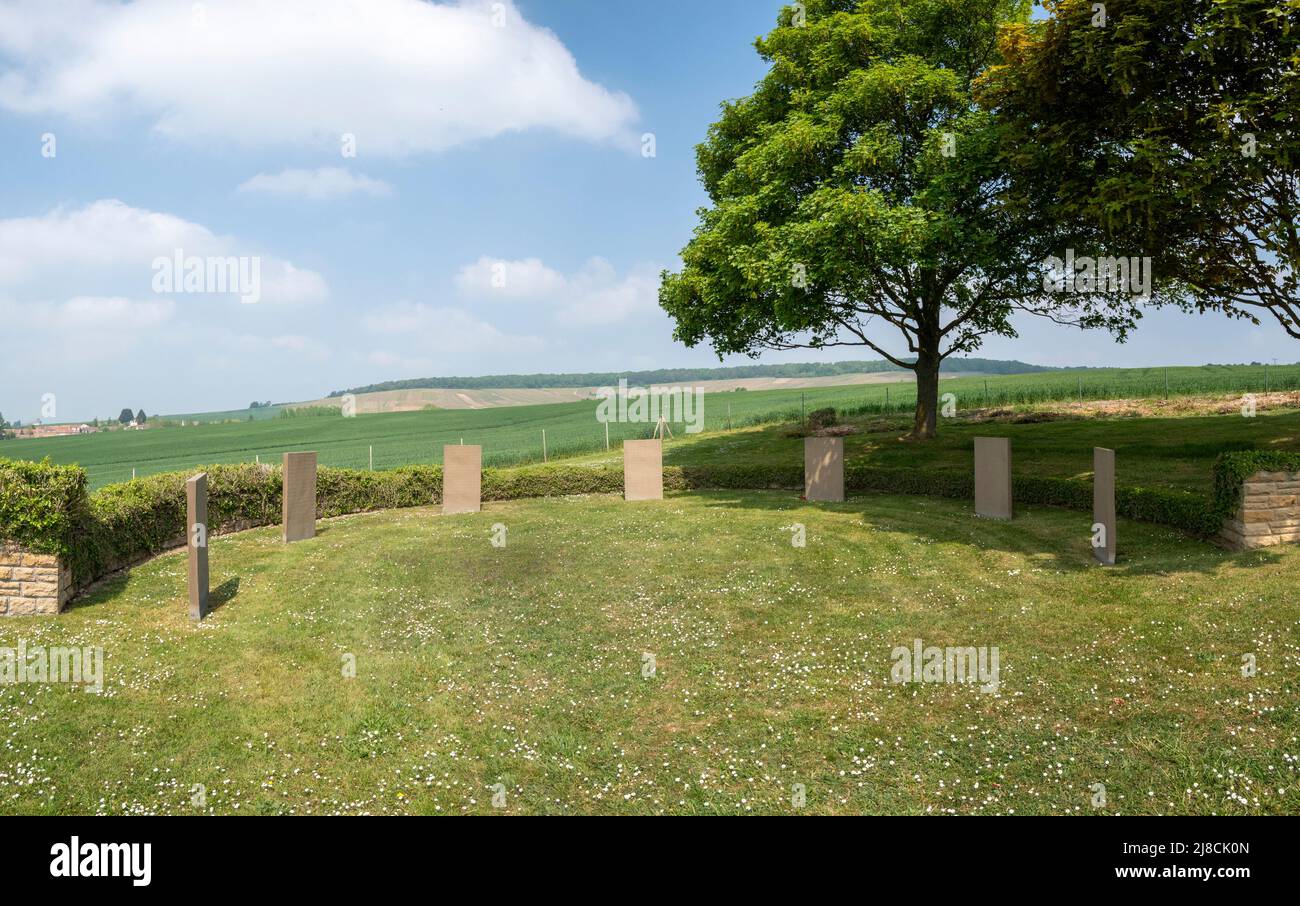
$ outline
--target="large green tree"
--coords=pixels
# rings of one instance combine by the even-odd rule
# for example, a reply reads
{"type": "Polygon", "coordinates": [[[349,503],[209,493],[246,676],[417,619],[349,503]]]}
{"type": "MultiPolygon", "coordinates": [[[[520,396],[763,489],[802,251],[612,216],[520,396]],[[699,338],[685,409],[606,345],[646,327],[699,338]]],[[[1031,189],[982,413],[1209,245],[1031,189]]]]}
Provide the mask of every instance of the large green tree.
{"type": "Polygon", "coordinates": [[[1003,52],[1008,64],[990,69],[976,94],[1003,126],[1005,160],[1013,177],[1004,199],[1030,210],[1076,240],[1153,257],[1156,278],[1181,295],[1183,307],[1218,311],[1258,323],[1272,319],[1300,339],[1300,296],[1298,289],[1300,186],[1300,6],[1295,0],[1108,0],[1099,11],[1093,0],[1059,0],[1048,3],[1049,19],[1004,30],[1003,52]]]}
{"type": "Polygon", "coordinates": [[[972,102],[972,84],[998,60],[998,27],[1027,21],[1029,4],[1023,0],[816,0],[782,10],[777,28],[755,45],[772,67],[750,97],[723,104],[722,115],[697,150],[697,168],[712,205],[699,211],[700,223],[682,254],[682,270],[663,274],[659,303],[676,320],[675,338],[691,346],[707,340],[718,353],[758,354],[761,350],[861,345],[916,373],[917,401],[912,437],[928,438],[936,432],[939,366],[946,356],[976,350],[987,335],[1015,336],[1010,317],[1020,309],[1082,326],[1107,326],[1122,335],[1134,318],[1124,301],[1087,293],[1066,298],[1046,292],[1037,263],[1062,251],[1056,236],[1001,201],[1005,178],[997,120],[972,102]]]}

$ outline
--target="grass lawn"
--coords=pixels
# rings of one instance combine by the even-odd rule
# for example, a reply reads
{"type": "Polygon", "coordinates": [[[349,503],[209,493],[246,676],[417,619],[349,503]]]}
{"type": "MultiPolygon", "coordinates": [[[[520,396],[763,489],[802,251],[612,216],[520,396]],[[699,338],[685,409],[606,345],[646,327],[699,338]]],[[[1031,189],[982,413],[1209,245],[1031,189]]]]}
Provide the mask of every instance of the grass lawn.
{"type": "MultiPolygon", "coordinates": [[[[847,462],[893,469],[925,469],[969,473],[973,467],[973,439],[977,436],[1006,436],[1012,438],[1014,472],[1018,474],[1081,479],[1091,478],[1093,446],[1116,449],[1119,484],[1190,491],[1209,496],[1214,459],[1227,450],[1254,449],[1300,452],[1300,411],[1282,410],[1245,418],[1238,415],[1185,416],[1165,418],[1074,418],[1055,421],[1017,423],[1014,418],[984,421],[960,418],[942,420],[938,437],[920,444],[903,439],[911,424],[910,417],[850,417],[843,421],[858,426],[860,432],[844,438],[847,462]]],[[[718,434],[679,435],[665,443],[665,465],[764,464],[802,466],[803,439],[787,436],[792,424],[756,427],[718,434]]],[[[621,464],[621,450],[575,458],[571,461],[590,464],[621,464]]]]}
{"type": "Polygon", "coordinates": [[[104,693],[51,685],[0,686],[0,811],[8,813],[493,813],[493,784],[504,785],[506,813],[789,813],[798,783],[811,813],[1300,813],[1300,549],[1230,554],[1157,526],[1120,523],[1121,565],[1109,570],[1091,565],[1086,514],[1028,508],[1007,524],[977,521],[963,502],[869,495],[841,505],[808,505],[789,493],[713,493],[635,504],[604,496],[495,503],[480,515],[445,517],[426,509],[364,514],[323,522],[317,538],[285,548],[275,526],[212,540],[212,583],[222,604],[201,627],[186,619],[184,553],[166,554],[99,589],[58,618],[0,620],[0,645],[100,645],[107,654],[104,693]],[[917,638],[927,645],[999,646],[1000,686],[995,694],[965,684],[891,684],[891,650],[917,638]],[[1089,806],[1096,782],[1106,785],[1106,808],[1089,806]],[[508,526],[505,548],[490,544],[494,523],[508,526]],[[795,523],[806,526],[806,548],[790,543],[795,523]],[[356,678],[343,677],[344,654],[355,655],[356,678]],[[1241,675],[1246,654],[1256,656],[1258,675],[1241,675]],[[194,784],[206,787],[206,806],[192,805],[194,784]]]}

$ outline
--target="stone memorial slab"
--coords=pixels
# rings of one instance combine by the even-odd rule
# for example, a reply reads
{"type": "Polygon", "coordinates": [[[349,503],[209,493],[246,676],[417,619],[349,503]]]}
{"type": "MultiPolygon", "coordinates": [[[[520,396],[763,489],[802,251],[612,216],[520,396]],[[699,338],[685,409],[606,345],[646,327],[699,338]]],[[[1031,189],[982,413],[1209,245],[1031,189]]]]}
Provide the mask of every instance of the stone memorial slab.
{"type": "Polygon", "coordinates": [[[481,508],[481,445],[445,445],[443,449],[443,469],[442,510],[444,514],[479,512],[481,508]]]}
{"type": "Polygon", "coordinates": [[[1005,520],[1012,519],[1011,447],[1009,438],[976,437],[974,441],[975,461],[975,507],[976,515],[987,518],[1005,520]]]}
{"type": "Polygon", "coordinates": [[[286,543],[313,538],[315,534],[317,457],[316,452],[293,452],[283,454],[282,516],[283,538],[286,543]]]}
{"type": "Polygon", "coordinates": [[[187,514],[188,586],[189,615],[192,620],[200,621],[206,617],[209,611],[209,573],[208,554],[207,473],[201,473],[188,479],[186,483],[187,514]]]}
{"type": "Polygon", "coordinates": [[[804,498],[809,501],[844,502],[844,441],[842,437],[806,437],[805,442],[805,485],[804,498]]]}
{"type": "Polygon", "coordinates": [[[658,439],[649,440],[624,440],[624,473],[625,501],[663,499],[662,441],[658,439]]]}
{"type": "Polygon", "coordinates": [[[1104,448],[1094,448],[1094,479],[1092,548],[1097,561],[1105,565],[1114,565],[1116,558],[1115,451],[1104,448]]]}

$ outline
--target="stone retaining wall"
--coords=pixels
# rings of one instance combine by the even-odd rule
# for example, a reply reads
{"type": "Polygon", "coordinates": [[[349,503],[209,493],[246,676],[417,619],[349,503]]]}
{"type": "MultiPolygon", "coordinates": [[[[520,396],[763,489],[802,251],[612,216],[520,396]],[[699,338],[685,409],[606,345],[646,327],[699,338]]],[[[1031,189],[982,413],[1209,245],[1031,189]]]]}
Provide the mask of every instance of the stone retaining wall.
{"type": "Polygon", "coordinates": [[[11,616],[59,613],[72,595],[71,568],[61,564],[56,556],[29,552],[23,548],[7,542],[0,542],[0,615],[11,616]]]}
{"type": "Polygon", "coordinates": [[[1300,472],[1255,472],[1243,482],[1241,506],[1236,515],[1225,523],[1222,533],[1222,540],[1235,550],[1246,550],[1300,540],[1300,472]]]}

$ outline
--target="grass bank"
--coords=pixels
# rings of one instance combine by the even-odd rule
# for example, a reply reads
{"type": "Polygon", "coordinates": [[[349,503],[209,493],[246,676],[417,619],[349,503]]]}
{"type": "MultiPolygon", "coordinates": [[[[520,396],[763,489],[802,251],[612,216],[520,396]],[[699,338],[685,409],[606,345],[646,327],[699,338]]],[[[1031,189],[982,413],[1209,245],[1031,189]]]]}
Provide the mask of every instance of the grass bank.
{"type": "Polygon", "coordinates": [[[1121,522],[1124,563],[1111,570],[1092,566],[1084,515],[1030,508],[1008,525],[974,520],[960,501],[879,496],[810,507],[791,493],[715,492],[632,505],[606,496],[492,503],[481,515],[444,518],[428,507],[350,516],[323,523],[317,539],[285,547],[275,526],[214,539],[210,550],[218,610],[200,627],[186,619],[184,552],[166,554],[114,580],[58,618],[0,622],[0,644],[103,646],[106,690],[99,696],[54,685],[0,686],[0,811],[18,813],[492,813],[493,786],[502,784],[511,813],[789,813],[795,783],[806,787],[806,813],[1090,813],[1091,784],[1105,783],[1109,813],[1294,813],[1300,810],[1300,602],[1300,552],[1289,548],[1231,555],[1165,528],[1121,522]],[[999,646],[1001,678],[996,695],[966,685],[890,683],[891,650],[916,638],[933,645],[999,646]],[[505,548],[490,544],[496,523],[508,530],[505,548]],[[791,545],[793,525],[805,526],[806,548],[791,545]],[[1241,675],[1245,654],[1255,655],[1257,676],[1241,675]],[[341,674],[348,654],[355,656],[356,678],[341,674]]]}

